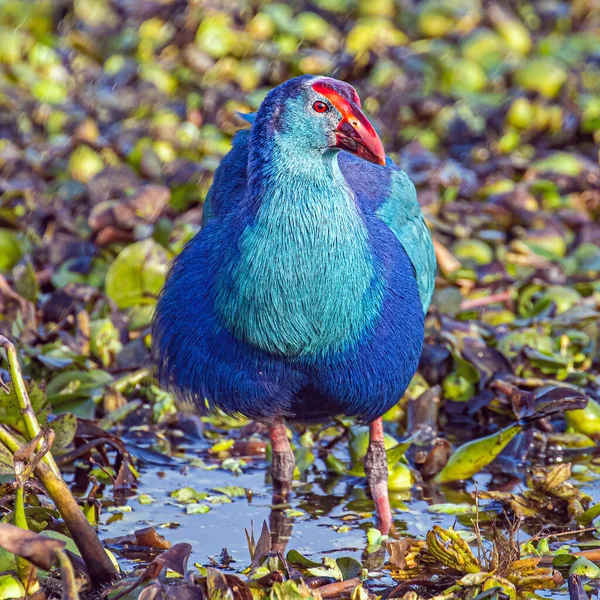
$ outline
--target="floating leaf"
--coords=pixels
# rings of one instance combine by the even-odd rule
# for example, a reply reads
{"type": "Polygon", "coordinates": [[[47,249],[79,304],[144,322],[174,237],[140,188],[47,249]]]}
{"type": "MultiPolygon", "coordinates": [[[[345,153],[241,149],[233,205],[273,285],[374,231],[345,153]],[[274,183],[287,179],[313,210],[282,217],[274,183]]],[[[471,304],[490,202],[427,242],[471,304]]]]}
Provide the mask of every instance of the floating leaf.
{"type": "Polygon", "coordinates": [[[570,430],[575,432],[584,434],[593,438],[594,437],[600,435],[600,404],[593,399],[589,399],[586,408],[580,410],[568,411],[565,414],[567,425],[570,430]]]}
{"type": "Polygon", "coordinates": [[[208,513],[211,509],[209,505],[205,504],[188,504],[186,507],[186,514],[190,515],[193,514],[204,514],[208,513]]]}
{"type": "Polygon", "coordinates": [[[428,506],[427,511],[435,514],[458,515],[475,514],[477,510],[475,505],[468,504],[441,503],[428,506]]]}
{"type": "Polygon", "coordinates": [[[577,518],[577,522],[582,525],[587,526],[591,524],[600,514],[600,504],[595,504],[589,508],[582,514],[577,518]]]}
{"type": "Polygon", "coordinates": [[[205,499],[208,497],[208,493],[204,492],[199,492],[189,486],[187,486],[171,492],[170,497],[175,499],[178,503],[185,504],[195,503],[205,499]]]}
{"type": "Polygon", "coordinates": [[[336,560],[337,565],[342,576],[342,581],[347,581],[354,578],[361,578],[363,570],[361,563],[357,560],[351,557],[341,557],[336,560]]]}
{"type": "Polygon", "coordinates": [[[512,425],[493,434],[480,439],[469,442],[458,448],[451,456],[444,468],[436,475],[435,480],[439,483],[445,483],[469,478],[491,463],[494,459],[508,444],[521,429],[521,425],[512,425]]]}
{"type": "Polygon", "coordinates": [[[600,578],[600,567],[584,557],[579,557],[571,566],[569,572],[570,575],[575,575],[587,577],[593,579],[600,578]]]}
{"type": "Polygon", "coordinates": [[[150,238],[127,246],[117,257],[109,267],[106,277],[106,292],[119,308],[126,308],[144,304],[154,304],[157,296],[164,283],[169,256],[165,249],[150,238]]]}
{"type": "Polygon", "coordinates": [[[289,563],[296,566],[307,568],[315,568],[320,566],[320,563],[315,562],[305,557],[296,550],[290,550],[287,554],[286,558],[289,563]]]}

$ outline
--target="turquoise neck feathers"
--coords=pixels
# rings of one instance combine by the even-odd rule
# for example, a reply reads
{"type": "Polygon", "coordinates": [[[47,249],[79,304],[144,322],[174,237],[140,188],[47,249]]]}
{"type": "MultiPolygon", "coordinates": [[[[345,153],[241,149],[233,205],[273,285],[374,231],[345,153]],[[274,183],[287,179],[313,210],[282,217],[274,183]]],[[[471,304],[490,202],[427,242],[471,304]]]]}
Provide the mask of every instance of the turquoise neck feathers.
{"type": "Polygon", "coordinates": [[[258,143],[252,145],[248,165],[249,180],[244,205],[250,216],[237,247],[218,276],[215,307],[220,317],[235,337],[267,352],[297,358],[315,356],[343,350],[359,340],[380,312],[384,285],[375,273],[365,223],[338,165],[336,152],[299,151],[295,135],[275,131],[268,137],[259,128],[273,126],[270,122],[257,122],[253,125],[252,136],[258,143]]]}

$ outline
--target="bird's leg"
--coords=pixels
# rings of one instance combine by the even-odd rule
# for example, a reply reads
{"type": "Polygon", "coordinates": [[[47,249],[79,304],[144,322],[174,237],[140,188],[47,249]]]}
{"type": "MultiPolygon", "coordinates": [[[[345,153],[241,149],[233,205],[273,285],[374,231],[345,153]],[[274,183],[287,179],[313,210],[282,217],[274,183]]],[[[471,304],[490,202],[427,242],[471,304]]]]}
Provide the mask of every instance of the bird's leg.
{"type": "Polygon", "coordinates": [[[291,490],[293,473],[295,466],[295,460],[288,440],[284,423],[282,418],[278,418],[269,424],[269,432],[272,450],[272,463],[271,470],[274,488],[274,498],[277,494],[283,501],[291,490]]]}
{"type": "Polygon", "coordinates": [[[384,443],[383,423],[381,417],[371,423],[370,428],[370,434],[368,450],[365,459],[365,469],[371,492],[375,505],[377,515],[379,519],[381,532],[386,535],[388,534],[392,524],[392,517],[388,493],[388,469],[387,460],[384,443]]]}

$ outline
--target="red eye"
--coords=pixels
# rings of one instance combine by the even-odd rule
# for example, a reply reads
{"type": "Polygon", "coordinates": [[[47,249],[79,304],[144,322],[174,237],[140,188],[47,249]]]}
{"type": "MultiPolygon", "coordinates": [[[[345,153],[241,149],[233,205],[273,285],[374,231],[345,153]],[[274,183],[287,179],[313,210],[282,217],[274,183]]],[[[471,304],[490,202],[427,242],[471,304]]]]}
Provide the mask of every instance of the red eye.
{"type": "Polygon", "coordinates": [[[321,101],[317,101],[313,104],[313,108],[316,112],[321,113],[323,113],[327,111],[329,106],[325,103],[321,101]]]}

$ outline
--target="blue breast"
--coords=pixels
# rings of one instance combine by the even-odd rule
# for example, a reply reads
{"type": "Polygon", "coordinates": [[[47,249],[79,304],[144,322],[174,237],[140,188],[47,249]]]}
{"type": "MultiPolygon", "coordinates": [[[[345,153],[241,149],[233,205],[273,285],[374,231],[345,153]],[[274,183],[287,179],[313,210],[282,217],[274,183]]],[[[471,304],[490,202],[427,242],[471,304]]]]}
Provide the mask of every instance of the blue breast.
{"type": "Polygon", "coordinates": [[[333,153],[318,165],[310,165],[310,178],[295,161],[293,169],[286,169],[287,150],[279,146],[265,150],[281,169],[264,175],[269,181],[263,184],[256,207],[241,210],[235,227],[244,227],[237,244],[223,258],[225,264],[217,276],[215,311],[234,337],[268,353],[290,359],[303,356],[310,360],[330,352],[340,352],[358,342],[380,314],[384,281],[375,271],[365,222],[357,207],[354,195],[342,176],[333,153]]]}

